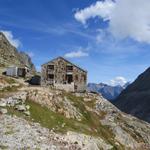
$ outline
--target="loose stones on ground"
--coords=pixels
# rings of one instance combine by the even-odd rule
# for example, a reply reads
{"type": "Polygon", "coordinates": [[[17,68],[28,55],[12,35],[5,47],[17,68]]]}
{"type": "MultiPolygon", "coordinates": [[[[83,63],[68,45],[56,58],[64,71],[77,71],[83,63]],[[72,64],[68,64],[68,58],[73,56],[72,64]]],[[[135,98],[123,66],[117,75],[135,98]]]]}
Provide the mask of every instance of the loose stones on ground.
{"type": "Polygon", "coordinates": [[[7,113],[7,109],[3,108],[0,108],[0,113],[5,114],[7,113]]]}
{"type": "Polygon", "coordinates": [[[0,113],[6,113],[7,108],[5,111],[4,109],[6,106],[11,107],[13,107],[17,110],[22,112],[26,115],[28,116],[30,115],[29,108],[30,110],[30,106],[29,105],[25,105],[26,98],[27,96],[27,92],[21,92],[17,93],[11,97],[6,98],[2,98],[0,101],[0,107],[4,107],[3,108],[1,111],[3,111],[0,113]]]}

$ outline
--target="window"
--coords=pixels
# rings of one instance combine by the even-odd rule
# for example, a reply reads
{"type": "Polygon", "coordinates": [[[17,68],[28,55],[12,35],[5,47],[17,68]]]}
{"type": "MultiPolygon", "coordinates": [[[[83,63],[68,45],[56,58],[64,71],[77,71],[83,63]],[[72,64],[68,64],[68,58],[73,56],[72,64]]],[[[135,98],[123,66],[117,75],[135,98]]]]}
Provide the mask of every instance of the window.
{"type": "Polygon", "coordinates": [[[66,75],[68,85],[69,83],[70,85],[73,81],[73,76],[71,75],[66,75]]]}
{"type": "Polygon", "coordinates": [[[78,88],[78,86],[76,85],[74,85],[74,89],[77,90],[78,88]]]}
{"type": "Polygon", "coordinates": [[[48,65],[48,69],[53,70],[54,70],[54,65],[48,65]]]}
{"type": "Polygon", "coordinates": [[[85,81],[86,83],[86,75],[82,75],[84,83],[85,81]]]}
{"type": "Polygon", "coordinates": [[[48,77],[48,79],[54,79],[54,74],[49,74],[48,77]]]}
{"type": "Polygon", "coordinates": [[[48,74],[48,79],[47,79],[49,84],[52,85],[54,84],[54,74],[48,74]]]}
{"type": "Polygon", "coordinates": [[[66,70],[69,71],[73,71],[73,66],[69,65],[67,65],[66,70]]]}

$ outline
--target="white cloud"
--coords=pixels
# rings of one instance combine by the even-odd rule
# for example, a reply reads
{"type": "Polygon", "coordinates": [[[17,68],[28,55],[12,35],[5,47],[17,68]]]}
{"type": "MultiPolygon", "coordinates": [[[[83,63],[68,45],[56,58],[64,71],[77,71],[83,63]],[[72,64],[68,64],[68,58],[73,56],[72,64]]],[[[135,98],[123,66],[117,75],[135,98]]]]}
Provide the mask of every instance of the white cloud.
{"type": "Polygon", "coordinates": [[[77,11],[75,14],[75,19],[79,21],[84,24],[86,24],[87,19],[93,18],[97,16],[104,19],[105,20],[109,20],[109,25],[108,29],[112,34],[113,35],[118,38],[125,38],[129,37],[137,41],[142,42],[150,43],[150,1],[148,0],[117,0],[114,2],[110,0],[105,0],[104,2],[98,1],[90,6],[81,10],[77,11]]]}
{"type": "Polygon", "coordinates": [[[127,82],[127,80],[123,77],[119,76],[117,77],[116,77],[108,82],[108,84],[113,86],[120,85],[122,86],[126,84],[127,82]]]}
{"type": "Polygon", "coordinates": [[[98,16],[104,19],[105,20],[109,20],[110,18],[109,19],[110,15],[112,8],[113,10],[114,4],[111,0],[106,0],[105,2],[99,1],[96,2],[96,4],[94,4],[84,9],[77,11],[74,16],[76,19],[77,20],[84,24],[86,24],[86,21],[91,18],[93,18],[97,16],[98,16]]]}
{"type": "Polygon", "coordinates": [[[64,57],[69,58],[77,58],[89,56],[90,55],[86,52],[84,52],[80,50],[76,51],[73,51],[65,54],[64,57]]]}
{"type": "Polygon", "coordinates": [[[5,35],[8,40],[14,47],[18,48],[21,44],[21,42],[17,39],[15,39],[11,31],[1,30],[0,31],[1,32],[5,35]]]}

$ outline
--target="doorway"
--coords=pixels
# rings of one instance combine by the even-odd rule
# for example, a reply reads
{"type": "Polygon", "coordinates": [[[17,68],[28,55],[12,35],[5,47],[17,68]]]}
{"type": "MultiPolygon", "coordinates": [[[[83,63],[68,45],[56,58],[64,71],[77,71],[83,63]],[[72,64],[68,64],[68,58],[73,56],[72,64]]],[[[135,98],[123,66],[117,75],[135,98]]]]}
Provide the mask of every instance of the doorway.
{"type": "Polygon", "coordinates": [[[66,75],[67,83],[70,84],[73,82],[73,75],[66,75]]]}

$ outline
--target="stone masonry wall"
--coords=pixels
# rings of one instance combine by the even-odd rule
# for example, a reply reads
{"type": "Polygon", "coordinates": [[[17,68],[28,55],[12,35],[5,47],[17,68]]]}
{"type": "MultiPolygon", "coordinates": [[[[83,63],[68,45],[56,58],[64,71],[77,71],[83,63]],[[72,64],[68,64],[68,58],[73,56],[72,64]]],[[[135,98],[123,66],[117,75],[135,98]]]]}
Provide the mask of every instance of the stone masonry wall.
{"type": "Polygon", "coordinates": [[[50,82],[48,80],[48,74],[51,73],[49,74],[54,74],[54,81],[53,85],[56,84],[54,85],[59,85],[61,84],[65,86],[63,87],[68,87],[64,85],[67,84],[66,73],[67,75],[66,68],[67,70],[66,66],[68,65],[72,65],[73,66],[72,77],[73,75],[74,90],[77,91],[85,91],[86,89],[87,76],[87,72],[84,71],[78,67],[72,64],[67,61],[64,60],[66,59],[58,58],[54,60],[43,65],[42,67],[42,71],[41,84],[45,86],[50,85],[50,82]],[[48,66],[50,65],[54,65],[54,71],[52,71],[48,72],[48,66]]]}

